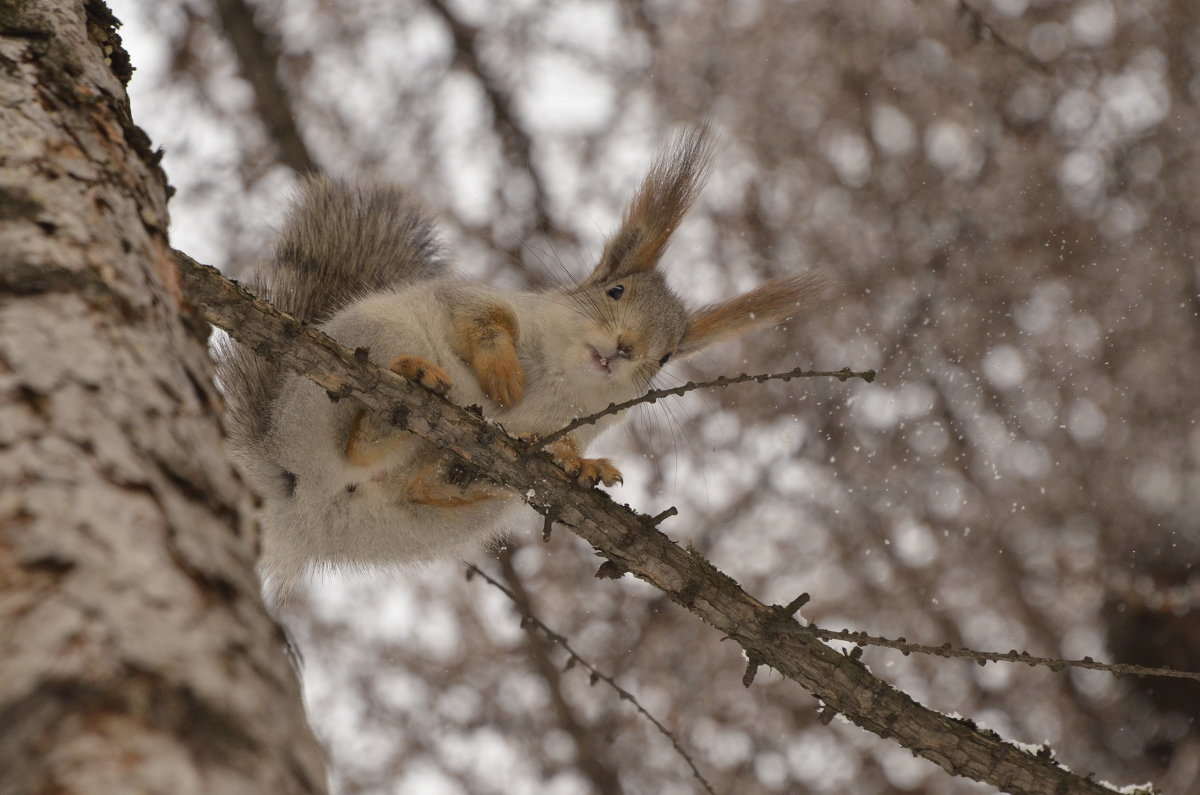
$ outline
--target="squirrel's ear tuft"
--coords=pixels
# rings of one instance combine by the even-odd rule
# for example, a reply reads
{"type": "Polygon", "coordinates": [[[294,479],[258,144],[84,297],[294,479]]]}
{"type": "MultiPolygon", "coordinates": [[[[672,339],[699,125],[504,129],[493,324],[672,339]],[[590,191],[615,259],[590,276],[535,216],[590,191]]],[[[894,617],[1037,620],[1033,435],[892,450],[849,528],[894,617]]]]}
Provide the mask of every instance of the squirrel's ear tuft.
{"type": "Polygon", "coordinates": [[[585,283],[596,283],[624,275],[652,270],[656,266],[667,246],[671,236],[697,197],[708,177],[716,146],[710,127],[706,123],[677,133],[655,160],[637,192],[626,208],[621,225],[606,243],[601,259],[585,283]]]}
{"type": "Polygon", "coordinates": [[[689,313],[687,330],[679,346],[679,353],[686,355],[694,353],[715,342],[745,333],[752,330],[777,324],[797,315],[817,302],[830,298],[840,291],[838,278],[826,270],[817,269],[798,275],[772,280],[749,292],[725,302],[710,305],[689,313]]]}

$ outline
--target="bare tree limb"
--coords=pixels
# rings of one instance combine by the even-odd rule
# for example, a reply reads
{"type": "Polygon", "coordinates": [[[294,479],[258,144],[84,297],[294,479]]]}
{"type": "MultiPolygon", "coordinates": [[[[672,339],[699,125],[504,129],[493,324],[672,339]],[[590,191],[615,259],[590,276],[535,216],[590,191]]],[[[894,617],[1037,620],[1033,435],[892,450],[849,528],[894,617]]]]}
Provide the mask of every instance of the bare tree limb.
{"type": "Polygon", "coordinates": [[[966,20],[969,26],[972,37],[977,41],[990,40],[996,42],[999,47],[1013,56],[1032,69],[1045,75],[1050,73],[1049,68],[1024,49],[1011,41],[997,30],[986,18],[983,13],[965,0],[958,0],[958,11],[966,20]]]}
{"type": "Polygon", "coordinates": [[[620,5],[624,13],[628,18],[633,28],[642,32],[652,45],[656,52],[660,46],[661,32],[659,26],[655,20],[651,17],[646,8],[643,0],[620,0],[620,5]]]}
{"type": "Polygon", "coordinates": [[[299,174],[316,173],[319,169],[296,123],[292,100],[279,75],[279,49],[275,41],[262,30],[246,0],[212,0],[228,40],[235,52],[242,75],[252,87],[258,117],[264,125],[270,138],[279,147],[280,161],[299,174]]]}
{"type": "Polygon", "coordinates": [[[332,397],[354,399],[367,408],[393,418],[397,425],[452,452],[525,499],[534,509],[570,527],[616,566],[646,581],[742,646],[750,663],[760,662],[793,679],[823,702],[827,717],[839,712],[858,726],[897,742],[953,774],[987,782],[1007,792],[1043,795],[1115,792],[1113,788],[1062,768],[1049,753],[1031,754],[968,721],[937,713],[874,676],[862,663],[825,645],[811,629],[800,625],[784,608],[761,603],[694,550],[683,549],[651,526],[648,518],[612,501],[605,492],[580,488],[546,457],[483,419],[370,362],[357,363],[354,354],[322,333],[282,313],[214,270],[176,252],[188,296],[205,319],[221,327],[244,345],[325,387],[332,397]]]}
{"type": "Polygon", "coordinates": [[[481,60],[477,47],[478,30],[456,16],[443,0],[429,0],[429,6],[448,28],[454,41],[456,59],[478,80],[493,113],[493,123],[505,152],[518,168],[528,176],[532,189],[536,232],[543,234],[556,233],[556,229],[551,225],[545,185],[533,162],[532,139],[518,121],[511,97],[481,60]]]}

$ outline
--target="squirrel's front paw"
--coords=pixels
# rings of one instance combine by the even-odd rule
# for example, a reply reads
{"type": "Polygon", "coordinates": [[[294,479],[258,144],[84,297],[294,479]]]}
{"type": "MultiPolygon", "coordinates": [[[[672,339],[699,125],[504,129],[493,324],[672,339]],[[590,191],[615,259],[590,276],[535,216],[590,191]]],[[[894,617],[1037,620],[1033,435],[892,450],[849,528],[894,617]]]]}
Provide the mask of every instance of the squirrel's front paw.
{"type": "Polygon", "coordinates": [[[525,373],[519,362],[514,350],[510,349],[479,351],[473,362],[475,371],[481,387],[487,396],[504,407],[511,407],[522,399],[525,381],[525,373]]]}
{"type": "Polygon", "coordinates": [[[438,365],[422,357],[407,355],[399,355],[389,365],[389,369],[404,377],[421,385],[427,389],[443,396],[447,394],[452,384],[452,380],[448,372],[438,365]]]}
{"type": "Polygon", "coordinates": [[[599,483],[609,486],[624,482],[620,472],[608,458],[591,459],[581,457],[576,443],[568,436],[546,446],[552,459],[571,477],[583,486],[592,487],[599,483]]]}

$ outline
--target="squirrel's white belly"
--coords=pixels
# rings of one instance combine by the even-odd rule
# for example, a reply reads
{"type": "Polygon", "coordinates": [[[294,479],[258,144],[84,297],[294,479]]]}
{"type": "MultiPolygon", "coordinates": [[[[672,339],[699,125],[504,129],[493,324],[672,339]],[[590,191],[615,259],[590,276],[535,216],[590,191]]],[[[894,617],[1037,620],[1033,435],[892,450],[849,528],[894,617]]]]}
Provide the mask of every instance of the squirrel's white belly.
{"type": "MultiPolygon", "coordinates": [[[[415,437],[372,467],[333,466],[322,472],[309,468],[296,477],[292,493],[269,496],[263,512],[263,573],[273,581],[273,587],[287,589],[309,566],[356,567],[416,563],[468,553],[481,538],[507,531],[524,504],[515,496],[497,496],[494,491],[456,505],[429,505],[415,501],[409,491],[410,481],[423,463],[410,459],[426,449],[415,437]]],[[[483,484],[461,490],[469,496],[472,489],[490,488],[483,484]]]]}

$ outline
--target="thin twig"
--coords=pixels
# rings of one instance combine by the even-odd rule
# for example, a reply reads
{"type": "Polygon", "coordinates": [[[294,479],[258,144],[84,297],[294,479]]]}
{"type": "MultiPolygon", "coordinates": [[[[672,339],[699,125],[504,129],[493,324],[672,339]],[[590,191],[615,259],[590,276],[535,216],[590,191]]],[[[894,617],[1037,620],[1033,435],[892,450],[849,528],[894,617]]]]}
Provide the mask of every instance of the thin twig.
{"type": "Polygon", "coordinates": [[[526,649],[531,663],[543,680],[551,702],[551,710],[557,718],[560,727],[571,739],[575,747],[577,768],[591,783],[593,791],[621,795],[624,791],[620,781],[619,763],[612,758],[612,749],[604,737],[606,730],[599,718],[589,725],[565,696],[564,676],[571,665],[564,669],[555,660],[555,645],[533,621],[533,602],[513,561],[515,551],[513,546],[505,545],[497,555],[501,575],[510,592],[509,596],[521,617],[521,627],[526,633],[526,649]]]}
{"type": "Polygon", "coordinates": [[[851,642],[859,646],[875,646],[897,649],[906,655],[912,653],[977,660],[982,665],[986,662],[1001,662],[1022,663],[1032,666],[1042,666],[1058,671],[1068,668],[1078,668],[1138,676],[1159,676],[1200,681],[1200,672],[1196,672],[1119,663],[1102,663],[1085,656],[1081,659],[1065,659],[1036,656],[1014,650],[1004,653],[982,651],[953,647],[949,644],[934,646],[909,642],[902,638],[892,639],[849,630],[830,630],[811,625],[812,632],[824,640],[837,640],[851,642]]]}
{"type": "Polygon", "coordinates": [[[703,388],[721,387],[752,382],[761,383],[772,380],[788,381],[794,378],[823,377],[835,377],[844,382],[850,378],[859,378],[871,383],[876,375],[874,370],[852,371],[848,368],[836,371],[819,371],[797,368],[790,371],[770,374],[726,376],[703,382],[691,382],[675,387],[652,390],[636,398],[619,403],[615,403],[596,413],[575,419],[562,428],[532,443],[533,449],[540,449],[581,427],[592,424],[605,416],[614,415],[634,406],[645,403],[653,403],[662,398],[681,395],[703,388]]]}
{"type": "Polygon", "coordinates": [[[549,627],[533,614],[517,598],[512,591],[473,564],[467,564],[468,577],[478,576],[503,593],[512,601],[521,614],[525,624],[536,627],[548,639],[565,650],[569,656],[567,666],[581,665],[590,672],[593,682],[602,681],[615,691],[622,700],[629,701],[639,713],[670,741],[675,750],[685,761],[690,768],[693,775],[710,795],[715,795],[714,790],[702,774],[692,758],[675,737],[657,718],[644,708],[633,694],[623,688],[610,676],[600,671],[591,663],[574,650],[566,638],[549,627]]]}

